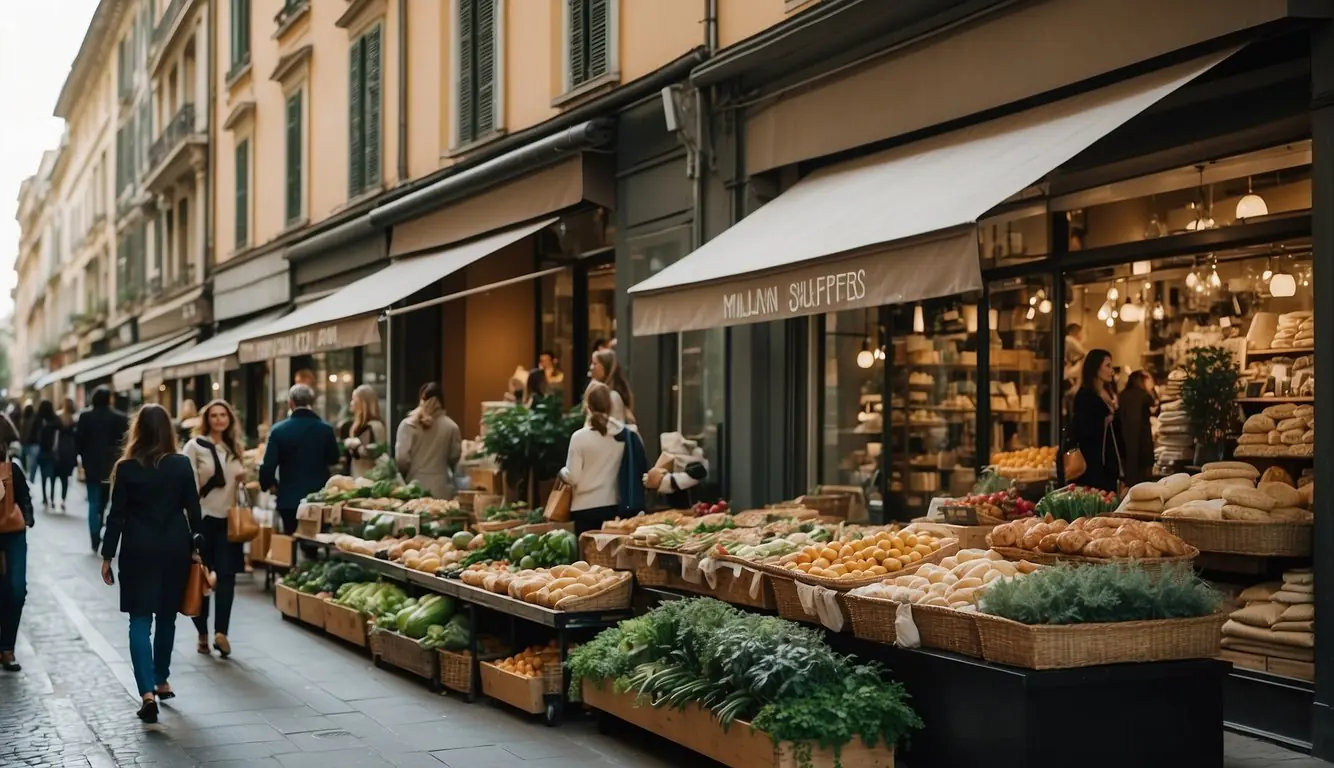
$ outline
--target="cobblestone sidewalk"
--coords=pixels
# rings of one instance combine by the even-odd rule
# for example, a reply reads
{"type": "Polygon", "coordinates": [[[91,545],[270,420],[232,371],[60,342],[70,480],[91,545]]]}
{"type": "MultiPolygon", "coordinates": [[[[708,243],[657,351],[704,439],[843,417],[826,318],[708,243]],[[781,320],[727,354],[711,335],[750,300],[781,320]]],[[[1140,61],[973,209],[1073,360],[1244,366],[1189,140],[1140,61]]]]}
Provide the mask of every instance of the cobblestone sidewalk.
{"type": "MultiPolygon", "coordinates": [[[[159,725],[143,726],[135,717],[134,685],[128,661],[126,620],[118,611],[117,590],[101,585],[95,556],[87,551],[81,486],[73,488],[65,515],[38,511],[38,526],[29,534],[29,594],[17,652],[24,672],[0,676],[0,766],[192,766],[266,768],[329,768],[385,766],[475,768],[595,768],[612,766],[712,768],[710,762],[629,726],[603,736],[585,719],[550,728],[502,707],[431,693],[417,682],[371,666],[367,657],[281,618],[254,582],[239,583],[231,636],[235,652],[229,661],[194,653],[194,630],[188,619],[179,618],[171,681],[179,696],[165,704],[159,725]]],[[[1225,768],[1329,768],[1328,764],[1229,733],[1225,768]]]]}

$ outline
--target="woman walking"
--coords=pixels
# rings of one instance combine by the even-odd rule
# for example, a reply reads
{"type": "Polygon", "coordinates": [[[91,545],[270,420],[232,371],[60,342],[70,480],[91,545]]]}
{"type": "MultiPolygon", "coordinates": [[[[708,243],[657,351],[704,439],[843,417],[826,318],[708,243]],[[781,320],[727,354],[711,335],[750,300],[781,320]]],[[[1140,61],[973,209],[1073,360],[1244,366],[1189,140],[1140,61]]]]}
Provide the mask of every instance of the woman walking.
{"type": "Polygon", "coordinates": [[[119,551],[120,600],[121,612],[129,614],[129,646],[134,675],[142,701],[137,716],[145,722],[156,722],[158,715],[157,699],[174,697],[168,682],[176,619],[187,584],[195,541],[193,533],[201,528],[200,502],[189,458],[177,453],[173,423],[161,405],[144,405],[134,417],[126,449],[112,472],[111,506],[102,547],[101,577],[108,586],[115,583],[111,564],[119,551]]]}
{"type": "Polygon", "coordinates": [[[572,487],[571,515],[576,527],[576,535],[600,528],[603,523],[616,517],[619,507],[618,480],[626,445],[615,437],[626,428],[624,424],[612,416],[613,400],[610,388],[598,382],[593,382],[585,392],[584,403],[587,416],[586,425],[571,436],[566,465],[559,472],[560,479],[572,487]]]}
{"type": "Polygon", "coordinates": [[[344,445],[347,450],[349,475],[355,479],[363,477],[375,464],[376,459],[372,449],[376,446],[387,446],[387,428],[381,416],[378,396],[371,386],[362,384],[353,391],[351,402],[352,420],[348,434],[344,440],[344,445]]]}
{"type": "Polygon", "coordinates": [[[71,477],[76,469],[78,452],[76,441],[76,428],[77,410],[72,398],[66,398],[57,419],[54,455],[54,478],[52,484],[53,501],[55,501],[54,488],[56,480],[60,485],[60,494],[57,503],[60,510],[64,511],[71,477]]]}
{"type": "MultiPolygon", "coordinates": [[[[8,672],[17,672],[22,669],[15,656],[17,634],[26,597],[26,567],[27,553],[26,530],[34,525],[34,511],[29,487],[20,462],[12,458],[9,462],[14,494],[12,510],[21,516],[24,527],[0,534],[0,668],[8,672]]],[[[0,519],[12,519],[8,513],[10,500],[6,499],[0,502],[0,519]]],[[[17,520],[5,527],[11,529],[17,525],[17,520]]]]}
{"type": "Polygon", "coordinates": [[[30,400],[24,405],[19,426],[22,462],[26,476],[30,479],[36,476],[37,469],[37,462],[40,451],[39,438],[39,424],[36,413],[36,409],[30,400]]]}
{"type": "MultiPolygon", "coordinates": [[[[218,399],[206,405],[195,430],[195,435],[181,451],[191,460],[202,513],[200,532],[204,540],[203,561],[216,575],[216,606],[213,646],[225,660],[231,653],[228,632],[235,591],[235,575],[245,571],[243,544],[228,542],[227,522],[229,509],[237,504],[238,487],[245,477],[238,423],[233,408],[226,401],[218,399]]],[[[208,626],[210,599],[204,598],[200,615],[192,618],[198,633],[197,653],[210,655],[208,626]]]]}
{"type": "Polygon", "coordinates": [[[395,457],[399,470],[408,482],[416,481],[435,498],[451,499],[455,494],[454,472],[461,458],[462,444],[460,428],[444,413],[442,392],[438,383],[431,382],[422,386],[419,392],[419,404],[399,426],[396,437],[395,457]]]}
{"type": "Polygon", "coordinates": [[[590,376],[593,382],[598,382],[609,388],[611,400],[610,417],[635,430],[636,421],[633,414],[634,399],[623,370],[619,365],[616,353],[609,348],[594,352],[590,366],[590,376]]]}
{"type": "Polygon", "coordinates": [[[1120,423],[1116,418],[1118,403],[1114,388],[1115,373],[1110,352],[1100,349],[1093,349],[1084,357],[1082,365],[1081,385],[1074,398],[1071,425],[1072,437],[1083,456],[1086,467],[1084,474],[1076,479],[1079,484],[1115,493],[1123,474],[1120,423]]]}
{"type": "Polygon", "coordinates": [[[37,409],[38,467],[41,474],[40,484],[44,508],[51,508],[55,506],[56,470],[56,444],[59,431],[59,421],[51,401],[43,399],[37,409]]]}

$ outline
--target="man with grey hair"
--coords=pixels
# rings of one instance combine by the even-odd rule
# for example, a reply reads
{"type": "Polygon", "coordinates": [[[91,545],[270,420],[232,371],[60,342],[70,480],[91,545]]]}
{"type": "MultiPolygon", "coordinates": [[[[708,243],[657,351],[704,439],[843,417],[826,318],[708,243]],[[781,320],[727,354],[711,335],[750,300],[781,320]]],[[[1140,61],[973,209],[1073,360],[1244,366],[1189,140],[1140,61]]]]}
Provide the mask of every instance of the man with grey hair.
{"type": "Polygon", "coordinates": [[[272,426],[259,475],[261,488],[276,492],[276,506],[282,521],[282,531],[289,535],[295,532],[297,507],[307,495],[322,488],[330,477],[330,467],[339,463],[340,456],[334,430],[312,410],[316,398],[311,386],[299,383],[289,389],[289,417],[272,426]]]}

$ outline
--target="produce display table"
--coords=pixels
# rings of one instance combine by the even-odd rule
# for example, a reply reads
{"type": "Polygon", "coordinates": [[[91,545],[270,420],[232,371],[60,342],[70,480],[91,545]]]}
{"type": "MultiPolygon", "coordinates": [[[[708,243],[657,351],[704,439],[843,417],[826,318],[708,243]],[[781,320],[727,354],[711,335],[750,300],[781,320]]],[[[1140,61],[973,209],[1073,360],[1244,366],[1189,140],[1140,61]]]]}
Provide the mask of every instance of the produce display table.
{"type": "Polygon", "coordinates": [[[992,768],[1123,768],[1179,768],[1223,765],[1224,684],[1231,665],[1214,659],[1143,663],[1039,671],[1007,667],[941,651],[903,649],[830,634],[829,641],[839,650],[886,663],[911,696],[911,704],[928,726],[913,735],[902,757],[910,765],[985,766],[992,768]]]}

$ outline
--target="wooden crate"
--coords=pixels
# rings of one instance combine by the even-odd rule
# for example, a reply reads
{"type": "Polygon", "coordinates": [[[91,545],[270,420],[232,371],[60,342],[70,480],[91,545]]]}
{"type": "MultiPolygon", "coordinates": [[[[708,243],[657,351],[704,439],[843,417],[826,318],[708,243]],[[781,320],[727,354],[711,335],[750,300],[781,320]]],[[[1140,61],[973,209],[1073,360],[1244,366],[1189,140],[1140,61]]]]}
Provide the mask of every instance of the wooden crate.
{"type": "Polygon", "coordinates": [[[276,533],[271,536],[266,558],[267,562],[273,565],[290,568],[294,565],[295,555],[294,539],[290,536],[276,533]]]}
{"type": "Polygon", "coordinates": [[[712,715],[691,703],[681,710],[637,706],[634,693],[615,693],[609,680],[600,688],[585,680],[581,693],[585,704],[670,740],[731,768],[795,768],[799,765],[808,765],[812,768],[831,768],[838,764],[845,768],[894,768],[894,750],[884,744],[869,749],[861,740],[847,745],[840,750],[837,763],[833,751],[811,743],[809,764],[797,759],[791,742],[776,747],[769,735],[740,720],[736,721],[725,731],[712,715]]]}
{"type": "Polygon", "coordinates": [[[260,565],[265,563],[269,550],[274,529],[270,527],[260,526],[258,536],[248,544],[248,560],[251,564],[260,565]]]}
{"type": "Polygon", "coordinates": [[[321,628],[325,627],[325,601],[320,597],[303,593],[298,593],[299,618],[304,623],[321,628]]]}
{"type": "Polygon", "coordinates": [[[991,525],[958,525],[928,522],[913,522],[912,527],[918,530],[924,531],[943,538],[953,538],[958,540],[959,549],[988,549],[990,545],[986,541],[986,537],[995,526],[991,525]]]}
{"type": "Polygon", "coordinates": [[[397,668],[436,683],[439,679],[438,665],[439,661],[438,654],[435,650],[423,650],[418,646],[417,641],[396,632],[385,630],[377,630],[370,635],[370,644],[373,660],[378,664],[383,664],[397,668]]]}
{"type": "Polygon", "coordinates": [[[530,678],[508,672],[489,662],[482,662],[481,667],[482,692],[487,696],[531,714],[545,714],[544,687],[544,680],[542,676],[530,678]]]}
{"type": "Polygon", "coordinates": [[[292,618],[299,618],[299,597],[300,593],[297,590],[282,584],[277,584],[275,587],[275,604],[282,615],[292,618]]]}
{"type": "Polygon", "coordinates": [[[328,600],[325,604],[325,615],[324,628],[330,634],[355,645],[365,648],[369,645],[367,619],[358,611],[328,600]]]}

